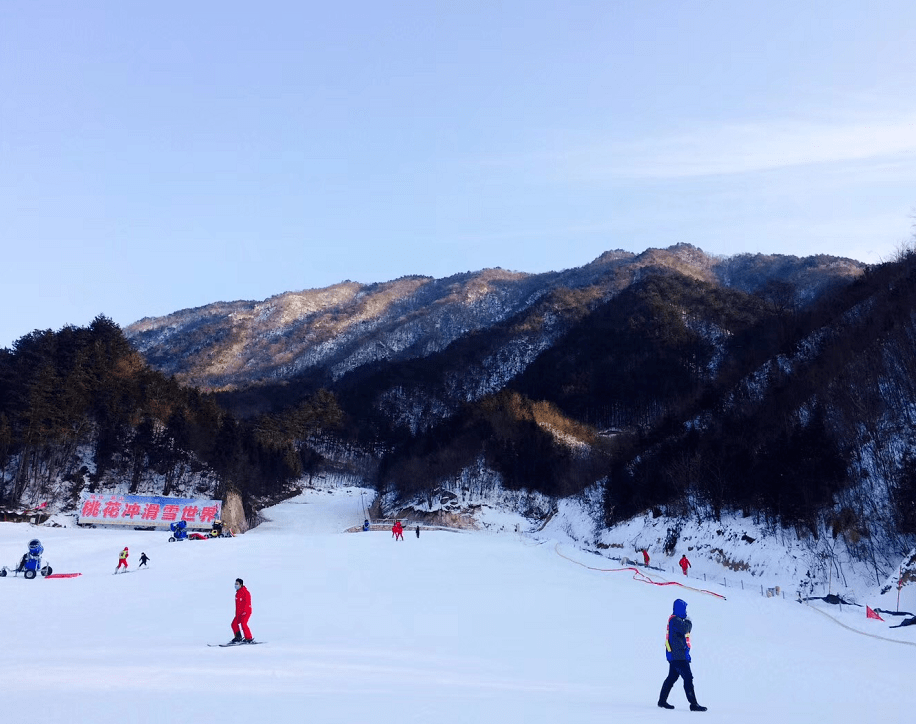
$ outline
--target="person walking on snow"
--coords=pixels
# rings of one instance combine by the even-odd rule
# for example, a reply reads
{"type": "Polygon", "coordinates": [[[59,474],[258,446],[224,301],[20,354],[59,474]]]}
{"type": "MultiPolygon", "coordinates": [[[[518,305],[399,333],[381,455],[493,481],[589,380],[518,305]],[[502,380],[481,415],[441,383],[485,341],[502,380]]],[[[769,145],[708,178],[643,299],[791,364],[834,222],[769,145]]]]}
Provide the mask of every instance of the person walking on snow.
{"type": "Polygon", "coordinates": [[[650,557],[646,548],[642,549],[642,551],[644,559],[644,563],[646,567],[648,567],[650,562],[650,557]]]}
{"type": "Polygon", "coordinates": [[[141,552],[141,556],[140,556],[138,569],[141,568],[146,565],[149,560],[150,560],[145,553],[146,552],[141,552]]]}
{"type": "Polygon", "coordinates": [[[404,540],[403,535],[403,527],[399,519],[394,525],[392,529],[395,539],[397,540],[399,539],[403,541],[404,540]]]}
{"type": "Polygon", "coordinates": [[[687,573],[688,569],[691,565],[685,553],[680,560],[679,564],[682,569],[684,577],[688,575],[687,573]]]}
{"type": "Polygon", "coordinates": [[[235,582],[235,588],[236,592],[235,599],[236,610],[234,618],[231,625],[234,633],[234,637],[231,643],[252,643],[253,639],[248,623],[252,612],[250,593],[244,585],[242,578],[237,578],[235,582]]]}
{"type": "Polygon", "coordinates": [[[123,566],[126,572],[128,568],[128,560],[129,550],[126,545],[123,550],[120,552],[119,557],[118,565],[116,569],[115,573],[118,573],[121,567],[123,566]]]}
{"type": "Polygon", "coordinates": [[[420,536],[420,527],[418,524],[416,527],[416,537],[419,538],[420,536]]]}
{"type": "Polygon", "coordinates": [[[678,678],[682,678],[686,696],[690,704],[690,711],[702,712],[708,710],[697,702],[693,684],[693,677],[690,666],[691,658],[691,649],[690,636],[692,629],[692,623],[687,616],[687,603],[681,599],[676,599],[673,604],[673,612],[668,621],[665,640],[666,658],[669,663],[669,673],[662,685],[658,701],[658,707],[665,709],[674,709],[674,706],[667,703],[667,697],[678,678]]]}

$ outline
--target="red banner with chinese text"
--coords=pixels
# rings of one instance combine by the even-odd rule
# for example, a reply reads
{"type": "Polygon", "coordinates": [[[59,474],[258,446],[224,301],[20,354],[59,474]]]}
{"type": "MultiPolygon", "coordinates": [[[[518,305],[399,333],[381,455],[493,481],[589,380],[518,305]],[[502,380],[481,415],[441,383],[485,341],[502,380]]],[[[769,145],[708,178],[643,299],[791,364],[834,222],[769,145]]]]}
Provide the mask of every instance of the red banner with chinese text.
{"type": "Polygon", "coordinates": [[[86,493],[81,493],[78,524],[112,525],[140,527],[157,527],[168,529],[171,523],[184,520],[188,529],[210,529],[214,520],[221,519],[221,501],[164,497],[86,493]]]}

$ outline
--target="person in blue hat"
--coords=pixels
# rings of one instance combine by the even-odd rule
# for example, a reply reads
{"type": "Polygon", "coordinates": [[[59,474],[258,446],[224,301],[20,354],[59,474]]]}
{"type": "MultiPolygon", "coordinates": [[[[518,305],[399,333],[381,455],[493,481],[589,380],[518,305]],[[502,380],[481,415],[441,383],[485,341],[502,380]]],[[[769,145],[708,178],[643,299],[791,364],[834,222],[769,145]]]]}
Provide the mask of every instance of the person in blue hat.
{"type": "Polygon", "coordinates": [[[669,617],[666,632],[666,657],[669,663],[669,673],[662,686],[658,701],[658,706],[665,709],[675,709],[667,701],[668,695],[679,677],[683,679],[685,693],[690,705],[690,711],[706,711],[707,707],[700,706],[697,701],[693,684],[693,677],[690,666],[691,657],[690,650],[690,635],[692,628],[692,623],[687,616],[687,603],[681,599],[676,599],[673,604],[673,614],[669,617]]]}

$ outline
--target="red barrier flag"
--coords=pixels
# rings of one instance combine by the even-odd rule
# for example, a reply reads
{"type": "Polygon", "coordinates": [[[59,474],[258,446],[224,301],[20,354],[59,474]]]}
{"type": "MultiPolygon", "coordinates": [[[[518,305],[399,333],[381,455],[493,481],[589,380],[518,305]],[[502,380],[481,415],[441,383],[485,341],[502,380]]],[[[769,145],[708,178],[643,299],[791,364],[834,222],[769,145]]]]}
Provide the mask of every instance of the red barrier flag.
{"type": "Polygon", "coordinates": [[[866,604],[866,610],[867,618],[871,619],[875,619],[883,621],[884,620],[881,616],[868,606],[866,604]]]}

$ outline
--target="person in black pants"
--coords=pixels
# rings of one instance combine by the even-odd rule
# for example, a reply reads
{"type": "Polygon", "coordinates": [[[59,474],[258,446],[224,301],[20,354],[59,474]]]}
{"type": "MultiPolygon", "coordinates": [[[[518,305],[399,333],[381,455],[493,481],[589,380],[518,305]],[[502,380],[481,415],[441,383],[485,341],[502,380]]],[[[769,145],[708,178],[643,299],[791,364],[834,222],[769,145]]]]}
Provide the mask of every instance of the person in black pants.
{"type": "Polygon", "coordinates": [[[673,614],[669,617],[666,632],[666,657],[669,663],[669,673],[662,685],[658,701],[658,706],[665,709],[674,709],[674,706],[667,703],[667,697],[679,677],[683,679],[685,693],[690,705],[690,711],[707,711],[706,707],[701,706],[697,701],[693,684],[693,677],[690,667],[690,633],[692,629],[692,623],[686,614],[687,604],[681,599],[675,599],[673,606],[673,614]]]}

